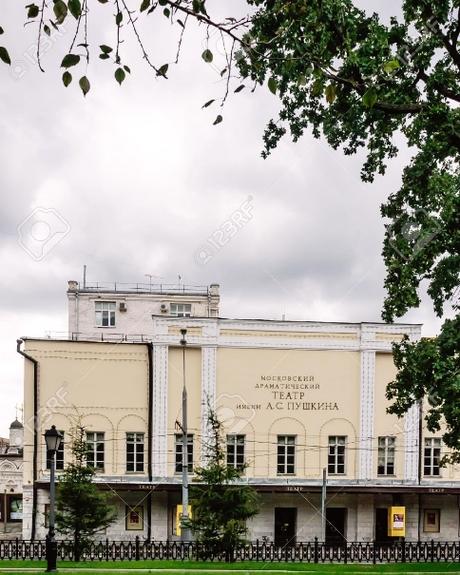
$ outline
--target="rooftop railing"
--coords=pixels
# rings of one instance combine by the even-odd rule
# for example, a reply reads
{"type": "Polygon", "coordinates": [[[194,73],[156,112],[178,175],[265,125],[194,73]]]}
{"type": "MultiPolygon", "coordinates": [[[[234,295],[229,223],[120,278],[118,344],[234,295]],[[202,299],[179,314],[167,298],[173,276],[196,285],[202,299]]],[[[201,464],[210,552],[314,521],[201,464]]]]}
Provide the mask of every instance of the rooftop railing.
{"type": "Polygon", "coordinates": [[[143,293],[166,294],[178,294],[189,293],[197,295],[209,295],[209,286],[203,285],[172,284],[164,283],[134,283],[112,282],[87,282],[84,284],[80,282],[75,282],[77,290],[68,289],[69,291],[90,292],[117,293],[143,293]]]}

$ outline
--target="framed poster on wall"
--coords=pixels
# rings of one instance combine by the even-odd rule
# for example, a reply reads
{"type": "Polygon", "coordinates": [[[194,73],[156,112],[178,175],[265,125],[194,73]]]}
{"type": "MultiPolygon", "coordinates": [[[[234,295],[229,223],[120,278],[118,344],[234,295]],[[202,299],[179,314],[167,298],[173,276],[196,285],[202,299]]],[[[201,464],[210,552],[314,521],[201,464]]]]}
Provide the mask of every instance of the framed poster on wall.
{"type": "Polygon", "coordinates": [[[424,532],[433,533],[440,533],[440,509],[424,509],[424,515],[423,528],[424,532]]]}
{"type": "Polygon", "coordinates": [[[126,505],[126,530],[144,530],[144,506],[132,506],[126,505]]]}

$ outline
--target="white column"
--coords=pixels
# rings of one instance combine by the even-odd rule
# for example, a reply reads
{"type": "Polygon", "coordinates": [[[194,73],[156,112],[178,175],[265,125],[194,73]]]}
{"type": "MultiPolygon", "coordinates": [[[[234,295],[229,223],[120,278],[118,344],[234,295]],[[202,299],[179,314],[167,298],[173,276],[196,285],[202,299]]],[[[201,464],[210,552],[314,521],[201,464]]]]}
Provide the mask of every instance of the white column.
{"type": "Polygon", "coordinates": [[[153,476],[167,476],[167,436],[168,394],[168,345],[154,345],[153,352],[153,370],[154,374],[153,385],[153,415],[152,460],[153,476]]]}
{"type": "Polygon", "coordinates": [[[405,455],[404,472],[404,477],[406,481],[417,482],[418,478],[419,450],[418,440],[419,432],[419,408],[418,404],[414,404],[407,412],[404,418],[405,455]]]}
{"type": "Polygon", "coordinates": [[[360,437],[359,466],[358,479],[363,480],[370,479],[374,475],[373,470],[373,441],[372,441],[374,429],[373,421],[374,417],[374,392],[375,370],[375,351],[362,350],[361,353],[361,371],[360,394],[360,437]]]}
{"type": "Polygon", "coordinates": [[[208,410],[208,406],[215,410],[216,400],[216,371],[217,347],[213,346],[209,347],[202,347],[201,352],[202,361],[201,378],[201,431],[202,437],[201,464],[203,465],[206,460],[206,451],[205,447],[208,443],[210,438],[210,431],[207,420],[208,410]]]}

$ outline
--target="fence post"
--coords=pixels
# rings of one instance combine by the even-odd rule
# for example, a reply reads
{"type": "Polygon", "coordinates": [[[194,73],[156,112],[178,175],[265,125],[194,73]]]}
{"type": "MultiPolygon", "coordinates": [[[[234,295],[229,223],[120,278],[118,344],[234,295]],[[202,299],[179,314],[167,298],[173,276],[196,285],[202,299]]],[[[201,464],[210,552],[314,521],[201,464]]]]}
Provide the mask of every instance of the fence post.
{"type": "Polygon", "coordinates": [[[346,564],[348,561],[348,556],[347,558],[348,552],[348,544],[349,543],[345,542],[344,547],[344,563],[346,564]]]}
{"type": "Polygon", "coordinates": [[[135,560],[138,561],[140,560],[140,555],[139,550],[140,552],[139,545],[139,537],[140,536],[136,535],[135,542],[135,560]]]}
{"type": "Polygon", "coordinates": [[[314,546],[314,562],[317,563],[318,563],[318,537],[315,537],[314,546]]]}
{"type": "Polygon", "coordinates": [[[20,539],[16,538],[16,559],[19,559],[19,540],[20,539]]]}
{"type": "Polygon", "coordinates": [[[256,560],[258,563],[259,559],[259,539],[257,539],[256,542],[256,560]]]}
{"type": "Polygon", "coordinates": [[[372,548],[373,554],[373,564],[376,564],[376,544],[374,539],[373,544],[373,550],[372,548]]]}
{"type": "Polygon", "coordinates": [[[432,538],[431,543],[431,562],[434,562],[434,541],[432,538]]]}
{"type": "Polygon", "coordinates": [[[402,562],[405,563],[406,561],[406,544],[405,539],[402,539],[401,545],[402,557],[402,562]]]}
{"type": "Polygon", "coordinates": [[[110,539],[106,538],[106,561],[109,561],[109,540],[110,539]]]}

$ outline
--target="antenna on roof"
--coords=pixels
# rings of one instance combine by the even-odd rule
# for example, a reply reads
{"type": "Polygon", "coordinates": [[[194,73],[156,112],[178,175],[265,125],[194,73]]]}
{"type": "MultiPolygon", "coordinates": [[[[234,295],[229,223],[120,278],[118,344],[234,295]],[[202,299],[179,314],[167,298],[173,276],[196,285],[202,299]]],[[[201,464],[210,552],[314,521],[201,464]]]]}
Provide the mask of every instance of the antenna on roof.
{"type": "Polygon", "coordinates": [[[87,267],[85,263],[83,266],[83,289],[87,288],[86,287],[86,277],[87,267]]]}

